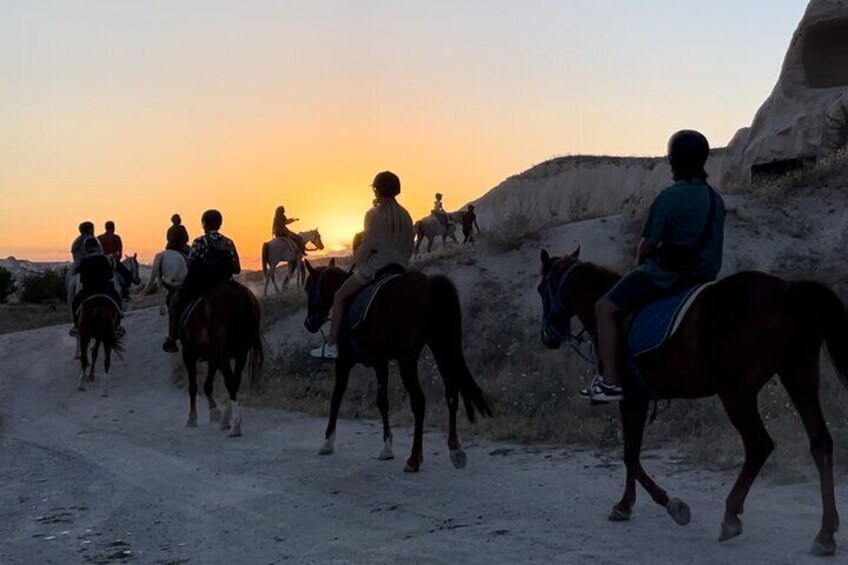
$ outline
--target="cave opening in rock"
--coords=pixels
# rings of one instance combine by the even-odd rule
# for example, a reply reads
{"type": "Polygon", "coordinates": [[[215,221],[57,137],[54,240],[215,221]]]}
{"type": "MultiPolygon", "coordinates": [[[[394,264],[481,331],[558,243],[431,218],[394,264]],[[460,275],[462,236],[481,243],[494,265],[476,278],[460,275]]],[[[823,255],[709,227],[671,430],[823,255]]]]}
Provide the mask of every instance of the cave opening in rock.
{"type": "Polygon", "coordinates": [[[816,23],[808,29],[805,34],[802,51],[803,62],[808,84],[813,88],[828,88],[848,86],[848,17],[816,23]]]}
{"type": "Polygon", "coordinates": [[[815,163],[815,158],[809,157],[804,158],[797,158],[778,160],[766,163],[755,164],[751,168],[751,180],[758,180],[779,177],[791,172],[799,170],[815,163]]]}

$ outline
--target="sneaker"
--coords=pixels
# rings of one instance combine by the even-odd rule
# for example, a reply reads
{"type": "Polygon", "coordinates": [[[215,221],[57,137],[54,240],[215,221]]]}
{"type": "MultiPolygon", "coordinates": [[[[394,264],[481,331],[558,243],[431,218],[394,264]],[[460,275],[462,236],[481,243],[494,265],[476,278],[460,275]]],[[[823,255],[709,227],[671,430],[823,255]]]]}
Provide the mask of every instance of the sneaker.
{"type": "Polygon", "coordinates": [[[324,344],[323,349],[323,358],[328,359],[335,359],[338,355],[337,345],[324,344]]]}
{"type": "Polygon", "coordinates": [[[175,353],[179,351],[175,340],[171,339],[166,339],[162,346],[163,351],[169,353],[175,353]]]}
{"type": "Polygon", "coordinates": [[[606,382],[601,375],[596,375],[590,384],[588,388],[580,391],[580,396],[588,398],[594,402],[615,402],[623,400],[624,397],[620,383],[613,385],[606,382]]]}

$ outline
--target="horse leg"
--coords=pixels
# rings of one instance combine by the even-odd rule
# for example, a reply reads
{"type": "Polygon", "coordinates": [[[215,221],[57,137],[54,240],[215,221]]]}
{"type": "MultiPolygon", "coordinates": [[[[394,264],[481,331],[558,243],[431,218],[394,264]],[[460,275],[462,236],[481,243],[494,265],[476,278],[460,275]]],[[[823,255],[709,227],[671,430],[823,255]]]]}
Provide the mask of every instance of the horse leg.
{"type": "Polygon", "coordinates": [[[803,422],[810,444],[811,453],[819,472],[821,494],[823,507],[822,526],[813,543],[812,552],[817,555],[834,555],[837,546],[833,535],[839,529],[839,517],[837,512],[834,494],[833,467],[833,442],[822,414],[819,396],[819,369],[818,352],[816,351],[806,358],[804,364],[795,371],[780,371],[780,377],[803,422]]]}
{"type": "Polygon", "coordinates": [[[214,380],[217,370],[215,364],[210,360],[207,364],[207,375],[204,384],[204,394],[207,399],[209,411],[209,419],[210,423],[217,423],[221,421],[221,413],[214,398],[214,380]]]}
{"type": "Polygon", "coordinates": [[[95,338],[94,344],[92,348],[91,355],[92,355],[88,378],[89,382],[95,382],[95,377],[96,363],[98,358],[99,350],[101,342],[99,339],[95,338]]]}
{"type": "Polygon", "coordinates": [[[85,391],[85,382],[87,377],[88,361],[88,357],[89,337],[81,333],[77,340],[81,369],[79,377],[78,390],[81,391],[85,391]]]}
{"type": "Polygon", "coordinates": [[[459,400],[459,392],[454,379],[443,379],[445,388],[445,396],[448,409],[448,438],[447,442],[449,449],[451,461],[455,468],[460,469],[464,468],[467,463],[467,456],[461,448],[457,432],[457,415],[459,400]]]}
{"type": "Polygon", "coordinates": [[[197,356],[190,352],[189,348],[184,345],[182,354],[189,380],[190,411],[186,427],[193,428],[197,426],[197,422],[196,399],[198,387],[197,382],[197,356]]]}
{"type": "Polygon", "coordinates": [[[399,359],[399,365],[400,373],[403,383],[410,395],[410,402],[414,417],[414,435],[411,453],[404,470],[408,472],[418,472],[423,461],[423,424],[425,412],[425,398],[418,379],[417,356],[399,359]]]}
{"type": "Polygon", "coordinates": [[[758,412],[757,399],[757,391],[734,391],[734,393],[719,393],[720,397],[731,422],[740,434],[745,449],[745,460],[741,471],[726,501],[726,510],[720,533],[719,541],[724,541],[740,535],[744,529],[739,515],[744,512],[744,501],[758,473],[774,448],[774,444],[767,431],[758,412]]]}
{"type": "Polygon", "coordinates": [[[428,253],[431,252],[433,244],[434,238],[432,237],[428,237],[428,244],[427,251],[428,253]]]}
{"type": "Polygon", "coordinates": [[[336,359],[335,368],[335,382],[331,400],[330,414],[327,427],[325,433],[325,441],[319,451],[319,455],[325,455],[333,453],[336,427],[340,406],[348,383],[350,371],[353,365],[347,354],[343,353],[336,359]]]}
{"type": "Polygon", "coordinates": [[[247,357],[247,351],[240,351],[235,358],[235,368],[231,367],[229,359],[219,359],[218,365],[224,377],[225,384],[229,395],[229,402],[227,411],[231,418],[231,429],[228,437],[239,437],[242,435],[241,426],[241,413],[237,401],[237,397],[241,382],[242,373],[246,363],[247,357]]]}
{"type": "Polygon", "coordinates": [[[111,365],[111,354],[112,350],[110,346],[106,344],[103,345],[104,353],[104,381],[102,395],[104,397],[109,397],[109,376],[111,365]]]}
{"type": "Polygon", "coordinates": [[[394,458],[392,446],[393,440],[393,436],[389,420],[388,380],[388,362],[380,362],[375,365],[375,371],[378,383],[377,400],[377,405],[380,412],[383,428],[383,446],[378,456],[378,460],[390,460],[394,458]]]}

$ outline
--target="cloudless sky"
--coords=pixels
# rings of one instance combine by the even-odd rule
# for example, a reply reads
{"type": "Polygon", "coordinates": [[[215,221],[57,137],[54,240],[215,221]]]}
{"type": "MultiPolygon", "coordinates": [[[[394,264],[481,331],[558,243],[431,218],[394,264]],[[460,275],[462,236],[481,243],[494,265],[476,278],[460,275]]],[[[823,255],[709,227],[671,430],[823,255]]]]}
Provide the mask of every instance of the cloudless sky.
{"type": "Polygon", "coordinates": [[[222,231],[234,238],[249,266],[256,267],[261,242],[268,239],[274,208],[284,203],[297,231],[319,227],[330,247],[343,247],[359,228],[372,198],[369,185],[376,171],[391,169],[403,179],[402,201],[416,218],[428,213],[436,190],[444,193],[450,210],[486,192],[506,177],[556,154],[662,155],[669,133],[686,126],[702,129],[716,147],[727,143],[738,128],[747,125],[776,82],[787,46],[808,2],[804,0],[603,0],[436,0],[134,1],[0,0],[0,254],[40,260],[64,258],[81,220],[115,220],[126,247],[148,261],[163,246],[170,215],[180,211],[192,237],[199,234],[199,216],[205,208],[218,207],[226,216],[222,231]]]}

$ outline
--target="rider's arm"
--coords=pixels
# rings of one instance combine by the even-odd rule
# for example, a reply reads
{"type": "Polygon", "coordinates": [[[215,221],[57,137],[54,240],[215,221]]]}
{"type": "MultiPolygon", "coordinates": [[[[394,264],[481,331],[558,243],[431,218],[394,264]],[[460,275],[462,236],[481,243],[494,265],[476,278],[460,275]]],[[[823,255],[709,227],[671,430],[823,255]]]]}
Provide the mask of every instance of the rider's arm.
{"type": "Polygon", "coordinates": [[[239,274],[241,272],[240,261],[238,253],[236,248],[234,244],[232,246],[233,261],[232,266],[232,274],[235,275],[239,274]]]}
{"type": "Polygon", "coordinates": [[[300,220],[297,218],[293,218],[291,219],[286,219],[285,222],[286,225],[293,223],[300,220]]]}
{"type": "Polygon", "coordinates": [[[377,208],[373,208],[366,213],[365,220],[364,231],[359,245],[354,255],[355,263],[361,267],[364,265],[373,253],[375,238],[380,236],[374,230],[376,224],[375,217],[377,208]]]}
{"type": "Polygon", "coordinates": [[[117,250],[116,254],[119,261],[123,256],[123,246],[122,241],[120,237],[116,235],[117,246],[117,250]]]}
{"type": "Polygon", "coordinates": [[[640,239],[640,240],[637,246],[636,255],[636,262],[637,266],[642,264],[651,254],[653,251],[652,247],[644,237],[640,239]]]}
{"type": "Polygon", "coordinates": [[[473,222],[475,227],[476,227],[478,235],[480,233],[480,229],[476,219],[476,216],[473,222]]]}

